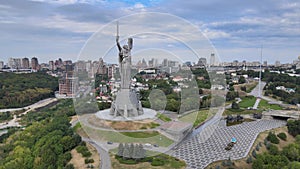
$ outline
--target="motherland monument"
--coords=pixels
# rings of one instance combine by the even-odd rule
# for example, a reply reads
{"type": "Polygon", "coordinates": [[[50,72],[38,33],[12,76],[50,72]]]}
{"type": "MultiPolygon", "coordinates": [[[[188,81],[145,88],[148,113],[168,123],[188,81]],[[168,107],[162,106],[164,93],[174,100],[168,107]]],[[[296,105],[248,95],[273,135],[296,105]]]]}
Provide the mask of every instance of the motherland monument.
{"type": "Polygon", "coordinates": [[[128,38],[127,44],[123,45],[123,47],[122,48],[119,42],[119,26],[117,21],[117,29],[116,42],[119,52],[119,64],[121,79],[121,88],[117,93],[116,98],[111,105],[110,114],[111,115],[115,117],[120,116],[127,118],[130,117],[135,117],[144,114],[142,106],[137,94],[135,90],[130,88],[131,84],[131,50],[133,46],[133,40],[132,38],[128,38]]]}

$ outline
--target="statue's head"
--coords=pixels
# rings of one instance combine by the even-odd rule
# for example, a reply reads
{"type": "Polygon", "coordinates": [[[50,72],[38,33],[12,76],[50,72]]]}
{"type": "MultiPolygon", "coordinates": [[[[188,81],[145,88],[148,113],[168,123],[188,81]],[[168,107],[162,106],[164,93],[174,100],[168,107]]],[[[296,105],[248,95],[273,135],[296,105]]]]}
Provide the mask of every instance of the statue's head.
{"type": "Polygon", "coordinates": [[[129,50],[129,49],[128,45],[123,45],[123,47],[124,49],[129,50]]]}

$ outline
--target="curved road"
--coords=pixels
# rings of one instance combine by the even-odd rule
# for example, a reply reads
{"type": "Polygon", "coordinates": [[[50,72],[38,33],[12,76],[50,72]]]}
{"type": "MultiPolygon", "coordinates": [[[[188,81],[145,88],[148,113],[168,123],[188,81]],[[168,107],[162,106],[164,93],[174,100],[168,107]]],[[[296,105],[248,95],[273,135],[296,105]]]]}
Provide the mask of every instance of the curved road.
{"type": "Polygon", "coordinates": [[[82,137],[82,140],[89,143],[97,149],[95,150],[97,150],[101,160],[100,163],[100,167],[98,168],[103,169],[110,169],[111,167],[111,162],[110,158],[109,153],[105,150],[92,140],[88,138],[84,137],[82,137]]]}

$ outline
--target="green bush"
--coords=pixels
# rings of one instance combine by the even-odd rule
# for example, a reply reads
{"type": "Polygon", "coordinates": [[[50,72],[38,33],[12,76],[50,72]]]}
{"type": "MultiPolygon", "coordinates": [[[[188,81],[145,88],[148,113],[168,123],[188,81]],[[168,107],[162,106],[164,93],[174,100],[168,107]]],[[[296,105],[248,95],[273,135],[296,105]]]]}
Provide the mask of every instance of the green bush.
{"type": "Polygon", "coordinates": [[[257,150],[255,151],[259,151],[260,150],[260,146],[258,144],[255,149],[257,150]]]}
{"type": "Polygon", "coordinates": [[[277,136],[282,140],[286,141],[287,137],[287,135],[286,134],[282,132],[283,133],[279,133],[277,136]]]}
{"type": "Polygon", "coordinates": [[[252,155],[255,159],[257,156],[256,150],[254,150],[252,151],[252,155]]]}
{"type": "Polygon", "coordinates": [[[274,144],[279,144],[280,141],[274,133],[270,132],[269,133],[267,137],[267,140],[274,144]]]}
{"type": "Polygon", "coordinates": [[[164,161],[160,159],[157,158],[153,159],[153,161],[151,163],[152,166],[163,166],[164,165],[164,161]]]}
{"type": "Polygon", "coordinates": [[[275,144],[270,144],[269,148],[268,149],[270,154],[273,155],[278,155],[279,154],[279,150],[278,150],[277,146],[273,145],[275,144]]]}
{"type": "Polygon", "coordinates": [[[247,158],[246,162],[249,164],[253,162],[252,157],[251,156],[247,158]]]}
{"type": "Polygon", "coordinates": [[[94,160],[92,159],[85,159],[85,164],[94,163],[94,160]]]}
{"type": "Polygon", "coordinates": [[[300,120],[296,120],[294,121],[290,120],[290,122],[289,120],[287,124],[288,128],[288,132],[295,137],[296,136],[299,134],[300,134],[300,120]]]}
{"type": "Polygon", "coordinates": [[[83,157],[90,157],[92,155],[89,151],[86,146],[77,146],[76,149],[78,153],[82,154],[83,157]]]}
{"type": "Polygon", "coordinates": [[[72,165],[74,164],[69,164],[67,165],[66,165],[64,169],[74,169],[76,168],[72,165]]]}

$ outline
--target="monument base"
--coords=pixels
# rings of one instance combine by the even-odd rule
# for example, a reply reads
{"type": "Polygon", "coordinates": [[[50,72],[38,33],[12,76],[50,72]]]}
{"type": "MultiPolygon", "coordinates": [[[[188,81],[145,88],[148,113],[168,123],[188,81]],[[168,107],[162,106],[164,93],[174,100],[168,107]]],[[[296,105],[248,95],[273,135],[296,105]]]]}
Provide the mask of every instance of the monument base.
{"type": "Polygon", "coordinates": [[[107,109],[99,111],[95,114],[98,119],[112,121],[140,121],[144,120],[151,119],[155,120],[157,117],[156,118],[157,113],[156,111],[151,109],[143,108],[143,110],[144,114],[134,117],[126,117],[128,118],[121,116],[116,116],[116,117],[111,115],[110,109],[107,109]]]}
{"type": "Polygon", "coordinates": [[[120,116],[127,118],[130,117],[135,117],[144,114],[143,109],[141,103],[138,98],[137,93],[134,91],[136,90],[126,89],[121,89],[117,94],[115,101],[113,101],[112,106],[111,104],[110,115],[111,115],[115,117],[120,116]]]}

